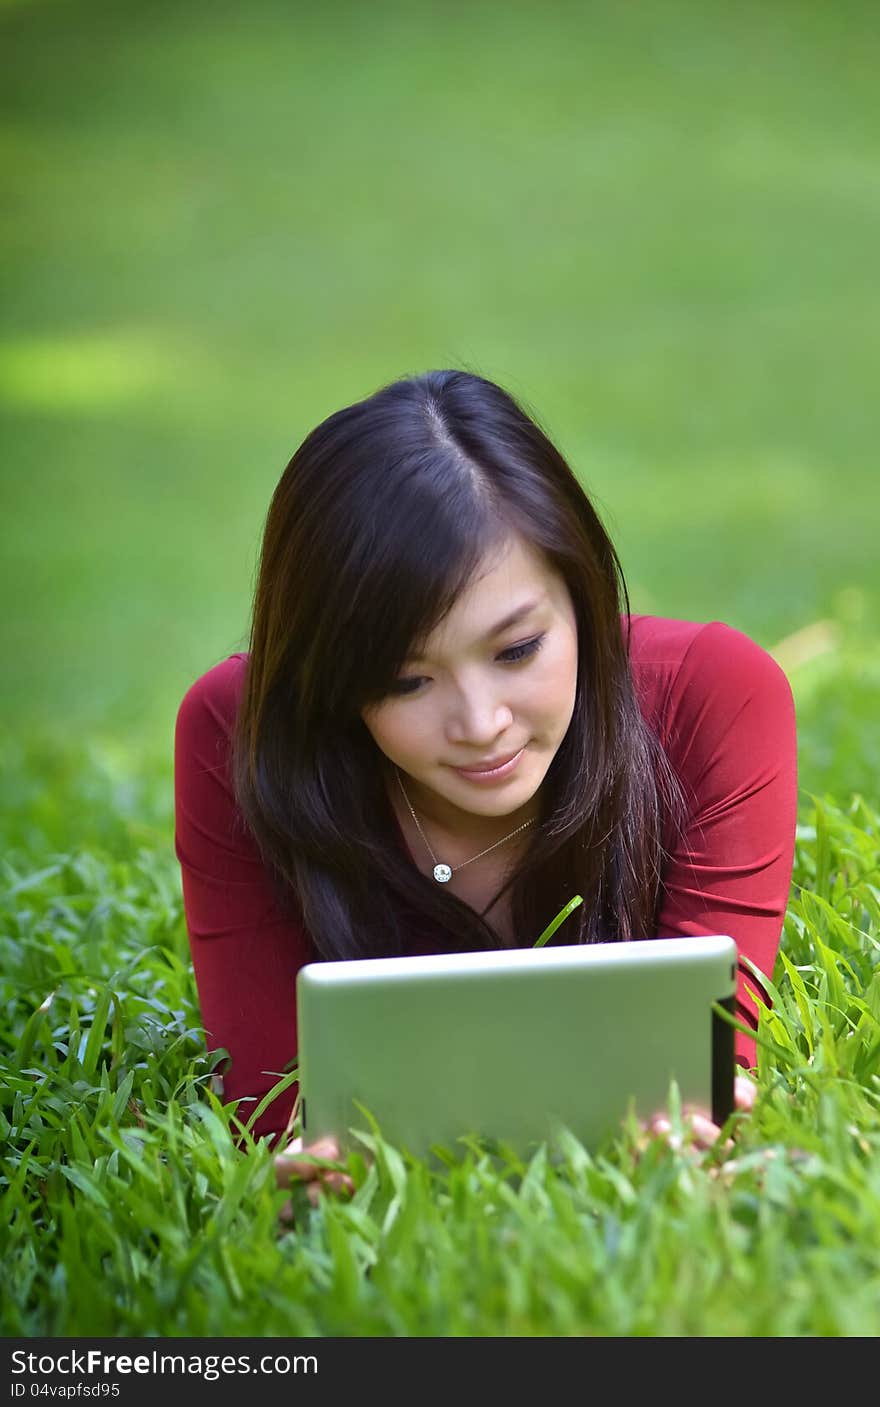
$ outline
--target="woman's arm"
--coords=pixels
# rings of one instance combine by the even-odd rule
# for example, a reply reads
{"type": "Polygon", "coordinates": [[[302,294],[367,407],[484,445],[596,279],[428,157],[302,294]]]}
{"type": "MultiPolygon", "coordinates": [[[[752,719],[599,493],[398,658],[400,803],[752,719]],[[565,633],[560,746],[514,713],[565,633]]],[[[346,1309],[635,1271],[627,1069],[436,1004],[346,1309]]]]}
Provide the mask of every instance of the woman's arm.
{"type": "MultiPolygon", "coordinates": [[[[672,683],[664,720],[664,743],[692,807],[685,834],[666,866],[656,936],[731,935],[743,955],[772,977],[791,885],[797,809],[797,752],[795,710],[790,684],[776,660],[747,636],[721,622],[711,622],[696,635],[672,683]]],[[[738,983],[736,1015],[756,1030],[758,1009],[747,988],[757,986],[741,962],[738,983]]],[[[737,1063],[750,1067],[755,1064],[755,1041],[736,1033],[737,1063]]]]}
{"type": "MultiPolygon", "coordinates": [[[[294,1059],[297,1049],[295,983],[298,970],[312,955],[305,930],[280,912],[265,866],[235,804],[229,774],[230,740],[246,663],[244,656],[233,656],[215,666],[193,684],[180,705],[175,728],[175,851],[181,866],[185,916],[202,1016],[210,1049],[225,1048],[232,1059],[224,1073],[224,1100],[241,1100],[237,1114],[243,1122],[294,1059]]],[[[286,1128],[298,1087],[296,1083],[272,1103],[255,1126],[255,1135],[278,1134],[286,1128]]]]}

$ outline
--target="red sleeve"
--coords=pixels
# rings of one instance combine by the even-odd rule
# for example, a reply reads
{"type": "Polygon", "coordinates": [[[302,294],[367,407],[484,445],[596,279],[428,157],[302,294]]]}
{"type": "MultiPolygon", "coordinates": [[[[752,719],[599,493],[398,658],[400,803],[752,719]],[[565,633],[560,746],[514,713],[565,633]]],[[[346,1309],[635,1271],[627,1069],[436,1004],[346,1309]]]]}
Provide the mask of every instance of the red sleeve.
{"type": "MultiPolygon", "coordinates": [[[[174,755],[175,813],[175,851],[181,866],[185,917],[208,1050],[224,1047],[231,1058],[223,1073],[225,1101],[243,1100],[236,1111],[243,1122],[295,1057],[297,1049],[295,981],[299,968],[313,956],[306,932],[279,910],[265,865],[235,803],[229,774],[230,738],[246,661],[233,655],[196,681],[183,698],[176,720],[174,755]]],[[[253,1129],[257,1136],[285,1129],[298,1087],[296,1083],[269,1106],[253,1129]]]]}
{"type": "MultiPolygon", "coordinates": [[[[797,811],[797,751],[794,701],[787,677],[773,658],[746,635],[720,622],[711,622],[696,635],[671,686],[665,720],[667,752],[685,788],[692,809],[684,838],[666,867],[658,926],[658,937],[726,933],[761,971],[772,977],[791,885],[797,811]]],[[[756,1030],[758,1008],[746,990],[746,970],[740,963],[736,1015],[756,1030]]],[[[755,1040],[736,1033],[737,1062],[748,1067],[755,1065],[755,1040]]]]}

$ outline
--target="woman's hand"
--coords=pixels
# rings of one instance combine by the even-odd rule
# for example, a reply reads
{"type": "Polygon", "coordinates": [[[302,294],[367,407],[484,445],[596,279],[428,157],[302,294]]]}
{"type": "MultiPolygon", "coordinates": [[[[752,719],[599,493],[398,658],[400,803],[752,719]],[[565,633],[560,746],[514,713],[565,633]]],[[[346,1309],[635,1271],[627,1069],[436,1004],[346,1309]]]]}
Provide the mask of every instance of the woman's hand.
{"type": "MultiPolygon", "coordinates": [[[[719,1137],[721,1130],[704,1111],[687,1106],[682,1111],[685,1131],[690,1133],[691,1145],[699,1149],[705,1149],[713,1145],[719,1137]]],[[[753,1108],[757,1094],[757,1086],[749,1076],[737,1075],[734,1081],[734,1109],[748,1112],[753,1108]]],[[[664,1136],[672,1147],[679,1148],[684,1140],[674,1133],[671,1121],[666,1113],[659,1113],[646,1122],[645,1128],[648,1136],[664,1136]]]]}
{"type": "MultiPolygon", "coordinates": [[[[317,1206],[322,1189],[339,1194],[351,1195],[355,1189],[351,1177],[337,1169],[319,1165],[306,1159],[312,1157],[328,1163],[340,1162],[340,1152],[336,1139],[328,1135],[303,1148],[302,1137],[296,1138],[274,1157],[276,1180],[279,1187],[288,1187],[293,1180],[303,1181],[311,1205],[317,1206]]],[[[292,1205],[289,1199],[282,1207],[279,1214],[281,1220],[287,1224],[293,1221],[292,1205]]]]}

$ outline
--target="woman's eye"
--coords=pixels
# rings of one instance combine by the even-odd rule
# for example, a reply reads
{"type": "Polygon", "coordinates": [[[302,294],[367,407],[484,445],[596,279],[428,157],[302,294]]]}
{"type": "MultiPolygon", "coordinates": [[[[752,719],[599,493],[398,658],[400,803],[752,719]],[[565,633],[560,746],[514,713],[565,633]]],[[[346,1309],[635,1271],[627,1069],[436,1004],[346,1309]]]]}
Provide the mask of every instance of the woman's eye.
{"type": "MultiPolygon", "coordinates": [[[[543,634],[529,641],[509,648],[501,653],[498,657],[501,662],[507,664],[513,664],[535,655],[541,648],[546,634],[543,634]]],[[[392,688],[391,693],[395,695],[408,695],[416,692],[421,682],[420,678],[407,678],[397,680],[392,688]]]]}
{"type": "Polygon", "coordinates": [[[545,636],[541,635],[528,642],[512,647],[502,653],[501,658],[506,658],[506,662],[515,662],[523,658],[528,657],[536,653],[541,647],[545,636]]]}

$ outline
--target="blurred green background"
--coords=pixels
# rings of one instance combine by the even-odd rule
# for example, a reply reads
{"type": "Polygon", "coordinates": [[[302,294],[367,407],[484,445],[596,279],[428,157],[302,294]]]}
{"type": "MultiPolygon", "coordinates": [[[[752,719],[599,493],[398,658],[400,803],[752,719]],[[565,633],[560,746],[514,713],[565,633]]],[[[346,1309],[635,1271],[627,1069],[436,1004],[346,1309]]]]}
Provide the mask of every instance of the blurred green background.
{"type": "Polygon", "coordinates": [[[621,554],[635,611],[731,623],[776,653],[793,681],[801,726],[801,786],[880,793],[878,606],[880,294],[876,265],[880,224],[880,11],[874,3],[601,2],[446,0],[441,3],[98,3],[2,0],[0,33],[6,66],[0,123],[5,213],[2,229],[2,718],[8,737],[25,731],[116,740],[122,757],[171,769],[175,709],[191,681],[245,642],[260,534],[272,491],[289,457],[315,423],[395,377],[431,367],[463,366],[501,382],[536,415],[590,491],[621,554]]]}

